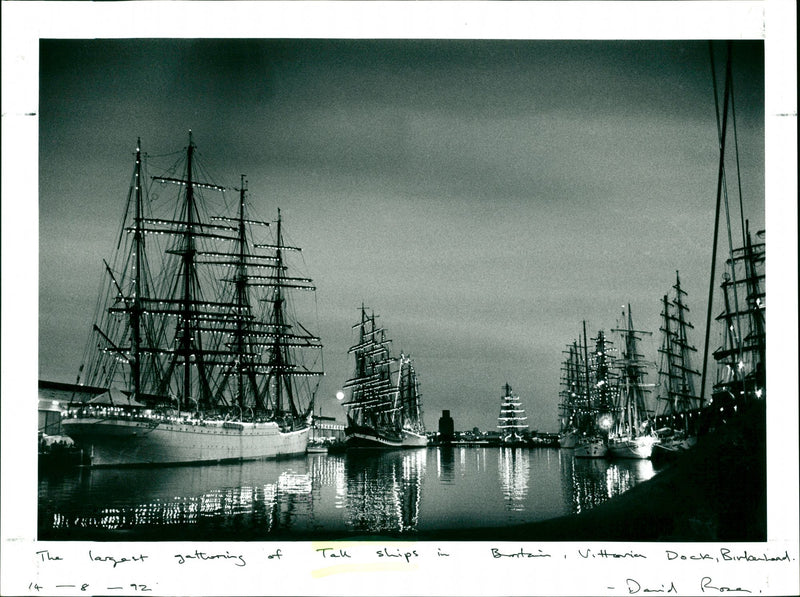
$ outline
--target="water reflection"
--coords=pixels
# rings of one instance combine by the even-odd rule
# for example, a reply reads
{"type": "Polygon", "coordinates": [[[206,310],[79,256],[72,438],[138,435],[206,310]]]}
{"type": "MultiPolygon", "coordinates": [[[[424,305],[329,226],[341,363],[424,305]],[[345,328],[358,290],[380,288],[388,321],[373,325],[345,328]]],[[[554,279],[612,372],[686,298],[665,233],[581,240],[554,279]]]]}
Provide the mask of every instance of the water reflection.
{"type": "Polygon", "coordinates": [[[80,470],[61,478],[61,487],[54,487],[59,478],[44,478],[40,484],[40,532],[58,534],[81,529],[105,529],[111,531],[126,531],[158,528],[165,529],[205,528],[211,531],[234,532],[238,529],[267,533],[276,528],[288,528],[298,524],[298,517],[306,517],[311,510],[311,490],[313,483],[305,458],[280,463],[262,463],[262,468],[252,465],[228,465],[119,470],[108,469],[80,470]]]}
{"type": "Polygon", "coordinates": [[[455,452],[453,446],[441,446],[436,450],[437,472],[437,477],[443,484],[452,485],[455,480],[455,452]]]}
{"type": "Polygon", "coordinates": [[[416,529],[418,523],[422,481],[424,475],[427,450],[393,451],[381,453],[370,451],[348,453],[345,462],[345,474],[347,481],[347,498],[346,507],[348,524],[353,530],[364,533],[393,531],[401,533],[416,529]]]}
{"type": "Polygon", "coordinates": [[[164,540],[244,540],[381,533],[396,535],[438,529],[512,525],[585,511],[652,477],[655,471],[650,461],[618,461],[576,459],[566,450],[511,448],[442,447],[407,451],[317,454],[299,458],[225,465],[144,469],[119,469],[75,470],[67,474],[43,474],[39,482],[39,539],[164,540]]]}
{"type": "Polygon", "coordinates": [[[630,460],[610,461],[603,459],[576,459],[569,451],[561,451],[561,468],[564,488],[568,494],[571,513],[580,513],[623,493],[637,484],[653,477],[656,472],[650,460],[630,460]]]}
{"type": "Polygon", "coordinates": [[[528,482],[530,474],[530,467],[529,460],[530,450],[526,448],[512,447],[501,447],[499,451],[499,459],[498,468],[501,488],[504,496],[507,509],[511,511],[523,511],[526,507],[525,503],[528,491],[528,482]]]}

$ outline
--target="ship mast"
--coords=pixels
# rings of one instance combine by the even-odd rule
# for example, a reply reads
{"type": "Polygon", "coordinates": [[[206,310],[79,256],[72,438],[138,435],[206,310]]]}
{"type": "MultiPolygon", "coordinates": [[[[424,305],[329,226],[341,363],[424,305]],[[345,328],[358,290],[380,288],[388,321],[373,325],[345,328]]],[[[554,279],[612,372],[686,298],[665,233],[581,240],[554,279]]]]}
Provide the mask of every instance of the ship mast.
{"type": "Polygon", "coordinates": [[[403,423],[396,413],[401,410],[399,391],[399,384],[392,384],[391,379],[392,373],[390,367],[395,360],[391,355],[388,346],[391,340],[386,338],[385,329],[377,327],[374,312],[369,315],[362,302],[361,311],[361,321],[352,327],[359,329],[358,342],[349,349],[349,353],[354,354],[355,360],[354,376],[345,382],[344,387],[351,389],[351,399],[341,404],[348,407],[348,418],[356,424],[379,426],[398,432],[403,423]]]}
{"type": "Polygon", "coordinates": [[[183,399],[184,405],[188,408],[191,391],[191,369],[190,364],[192,353],[192,342],[194,335],[192,327],[192,307],[193,291],[196,281],[194,226],[194,190],[192,176],[192,161],[194,150],[194,146],[190,132],[187,154],[186,189],[185,193],[186,209],[186,230],[184,238],[185,246],[182,254],[183,264],[183,309],[181,322],[182,326],[181,344],[183,353],[184,373],[183,399]]]}
{"type": "Polygon", "coordinates": [[[724,402],[744,400],[750,395],[764,397],[765,368],[764,295],[760,285],[764,275],[757,270],[764,260],[764,244],[753,246],[749,231],[749,223],[744,219],[739,164],[731,63],[731,47],[728,41],[721,123],[718,103],[716,77],[714,66],[713,45],[709,45],[710,49],[719,145],[719,160],[714,232],[705,337],[701,399],[706,388],[710,330],[719,230],[723,201],[729,256],[725,263],[729,267],[722,277],[724,312],[715,319],[725,323],[722,346],[713,353],[714,358],[723,367],[717,371],[724,377],[714,384],[714,395],[722,398],[724,402]],[[729,106],[732,121],[739,197],[739,205],[742,239],[742,247],[734,248],[732,240],[731,221],[725,172],[725,156],[729,106]],[[737,279],[737,264],[742,264],[743,279],[737,279]],[[742,287],[744,292],[742,299],[744,305],[740,305],[740,294],[742,287]]]}
{"type": "Polygon", "coordinates": [[[725,177],[725,149],[731,77],[731,58],[729,45],[726,65],[725,84],[723,98],[723,106],[722,121],[720,125],[716,81],[716,76],[713,71],[714,65],[713,54],[711,62],[715,102],[718,106],[715,110],[717,121],[717,127],[719,146],[719,156],[715,215],[710,280],[709,284],[708,301],[702,370],[700,402],[705,404],[705,392],[706,386],[712,312],[719,230],[719,225],[721,206],[725,177]]]}
{"type": "MultiPolygon", "coordinates": [[[[661,416],[676,415],[686,413],[697,407],[699,399],[695,393],[694,378],[700,373],[691,367],[691,353],[697,349],[688,342],[687,329],[694,328],[685,316],[689,309],[683,301],[686,292],[681,289],[679,274],[676,270],[676,282],[673,286],[675,297],[670,301],[668,295],[664,295],[662,301],[662,346],[657,350],[661,355],[661,364],[659,368],[660,386],[666,387],[666,394],[662,393],[659,398],[664,404],[661,410],[661,416]]],[[[684,425],[688,424],[688,420],[684,420],[684,425]]]]}
{"type": "Polygon", "coordinates": [[[618,421],[621,431],[635,435],[644,419],[648,417],[647,406],[645,400],[645,390],[643,386],[644,369],[645,365],[642,354],[638,353],[638,341],[642,339],[638,334],[651,334],[648,332],[634,329],[630,304],[627,305],[627,326],[623,328],[612,330],[621,333],[625,348],[619,366],[621,372],[622,392],[618,399],[620,400],[619,407],[624,418],[618,421]]]}
{"type": "Polygon", "coordinates": [[[610,395],[611,389],[609,379],[608,352],[608,343],[603,330],[599,330],[595,343],[595,374],[596,382],[595,387],[597,395],[594,404],[597,410],[602,413],[610,412],[612,405],[610,395]]]}
{"type": "Polygon", "coordinates": [[[134,178],[134,192],[135,208],[133,241],[134,249],[134,294],[131,312],[132,344],[132,355],[130,359],[131,374],[135,399],[139,399],[141,392],[141,334],[142,304],[141,300],[143,291],[142,278],[144,274],[144,236],[142,228],[143,222],[142,187],[142,170],[141,139],[137,138],[136,158],[134,178]]]}
{"type": "Polygon", "coordinates": [[[691,354],[698,350],[688,342],[687,329],[693,329],[693,325],[686,319],[689,308],[683,301],[686,292],[681,289],[679,274],[676,270],[676,283],[673,287],[676,294],[673,304],[676,310],[678,327],[676,336],[673,340],[673,344],[677,344],[680,350],[680,362],[678,366],[683,375],[678,390],[686,401],[686,408],[691,409],[696,406],[697,397],[695,393],[694,380],[700,373],[691,367],[691,354]]]}
{"type": "Polygon", "coordinates": [[[234,338],[237,356],[235,361],[236,367],[237,384],[235,400],[241,410],[245,407],[244,395],[245,349],[245,340],[244,317],[249,311],[249,302],[247,294],[247,269],[245,260],[247,239],[244,220],[245,216],[244,211],[245,207],[246,185],[245,176],[241,175],[238,217],[238,258],[239,262],[235,279],[236,328],[234,338]]]}
{"type": "Polygon", "coordinates": [[[411,359],[408,355],[401,353],[399,360],[400,364],[400,369],[398,373],[398,401],[400,406],[401,420],[401,424],[415,431],[422,430],[422,419],[421,398],[419,388],[419,381],[411,359]]]}
{"type": "Polygon", "coordinates": [[[246,219],[247,182],[244,175],[241,175],[239,194],[238,216],[235,221],[236,227],[237,249],[235,265],[236,273],[232,281],[234,285],[234,301],[233,314],[235,326],[232,330],[233,366],[236,377],[236,387],[233,400],[242,412],[247,407],[246,390],[249,385],[253,396],[253,406],[258,410],[263,410],[263,402],[255,374],[254,365],[253,329],[254,325],[249,292],[250,280],[248,269],[250,255],[246,224],[258,224],[265,227],[270,225],[266,222],[260,222],[246,219]]]}
{"type": "MultiPolygon", "coordinates": [[[[258,285],[271,289],[267,297],[260,299],[269,305],[269,317],[267,323],[268,350],[267,367],[267,389],[270,402],[268,406],[272,411],[274,417],[279,418],[287,414],[295,417],[301,414],[295,396],[296,384],[295,380],[304,377],[322,376],[322,371],[311,371],[295,362],[292,351],[295,347],[321,349],[320,338],[311,334],[298,320],[291,324],[288,311],[286,290],[316,291],[310,278],[287,276],[286,252],[301,252],[299,247],[286,245],[284,241],[283,223],[280,208],[276,223],[275,244],[255,244],[254,247],[272,250],[276,253],[268,258],[273,262],[266,267],[272,270],[272,275],[258,277],[263,280],[258,285]]],[[[313,392],[310,392],[310,402],[307,409],[309,413],[313,410],[313,392]]]]}
{"type": "Polygon", "coordinates": [[[593,407],[590,389],[591,385],[590,380],[590,368],[588,354],[588,343],[586,329],[586,323],[584,319],[583,324],[583,339],[584,361],[585,389],[586,403],[586,407],[590,413],[593,407]]]}
{"type": "Polygon", "coordinates": [[[182,282],[181,305],[177,332],[180,348],[176,356],[182,357],[183,373],[183,383],[181,397],[181,408],[192,409],[192,362],[198,370],[199,394],[195,400],[198,408],[208,406],[210,393],[203,355],[201,330],[199,329],[196,305],[200,299],[197,266],[196,227],[200,224],[195,203],[195,186],[193,176],[193,161],[195,147],[190,130],[187,151],[186,177],[182,182],[185,187],[184,200],[184,219],[182,223],[181,247],[167,252],[179,255],[182,263],[181,274],[182,282]]]}
{"type": "MultiPolygon", "coordinates": [[[[229,333],[228,350],[216,351],[228,358],[222,381],[217,388],[218,396],[222,399],[229,378],[234,381],[233,401],[242,412],[249,408],[258,419],[268,417],[283,420],[287,414],[293,420],[301,414],[296,394],[297,389],[296,378],[322,376],[322,371],[312,371],[295,360],[294,347],[322,349],[319,338],[313,335],[298,321],[290,322],[290,316],[287,312],[287,289],[316,290],[310,278],[292,277],[286,275],[287,267],[284,251],[301,251],[298,247],[287,246],[284,242],[280,209],[278,215],[275,244],[254,244],[249,236],[249,226],[269,227],[271,223],[249,218],[247,214],[247,187],[245,179],[242,175],[237,218],[217,217],[212,219],[235,224],[230,227],[220,226],[216,228],[235,230],[236,251],[231,253],[217,252],[205,254],[217,257],[227,257],[233,260],[208,262],[217,265],[235,266],[235,275],[231,278],[223,278],[224,282],[234,284],[232,303],[221,303],[227,314],[212,319],[225,325],[213,331],[229,333]],[[253,312],[250,288],[266,288],[266,296],[260,300],[268,305],[266,319],[256,318],[253,312]],[[250,249],[268,249],[275,253],[265,254],[250,249]],[[250,274],[252,268],[266,273],[250,274]]],[[[313,392],[308,392],[311,397],[308,412],[313,409],[313,392]]]]}
{"type": "Polygon", "coordinates": [[[147,393],[146,384],[159,380],[161,373],[157,352],[150,350],[149,342],[159,331],[150,324],[148,305],[150,301],[149,272],[145,242],[148,219],[145,215],[144,167],[140,139],[137,139],[135,162],[122,225],[117,243],[113,266],[104,260],[105,274],[109,282],[106,288],[107,294],[101,295],[100,300],[105,300],[102,309],[102,316],[95,321],[93,332],[103,340],[99,344],[90,336],[89,341],[90,351],[94,356],[89,360],[86,355],[81,372],[87,364],[87,382],[95,386],[110,387],[120,381],[116,376],[119,364],[127,366],[125,373],[125,385],[133,399],[142,400],[147,393]],[[123,238],[126,233],[130,234],[131,242],[123,242],[123,238]]]}
{"type": "Polygon", "coordinates": [[[167,348],[162,351],[172,356],[166,374],[158,390],[160,394],[167,392],[172,373],[178,365],[183,367],[182,379],[179,385],[178,400],[180,408],[203,410],[211,406],[211,391],[207,369],[207,356],[213,360],[214,354],[205,352],[202,341],[203,333],[209,331],[202,322],[210,320],[224,304],[202,300],[198,272],[198,255],[220,255],[216,252],[198,250],[197,238],[232,240],[229,236],[215,234],[204,229],[213,227],[202,222],[199,216],[196,193],[198,187],[224,192],[224,187],[197,182],[194,177],[195,147],[190,130],[186,158],[185,177],[181,179],[161,176],[152,177],[155,181],[165,184],[176,184],[183,187],[182,202],[178,220],[150,220],[154,227],[145,231],[160,234],[168,234],[177,236],[175,244],[165,253],[177,256],[180,263],[175,280],[179,281],[176,298],[163,297],[148,301],[153,304],[149,311],[176,315],[178,320],[175,330],[175,349],[167,348]],[[197,368],[197,396],[193,397],[192,368],[197,368]]]}
{"type": "Polygon", "coordinates": [[[580,382],[580,359],[578,351],[578,342],[573,340],[572,344],[567,345],[568,351],[561,351],[568,356],[562,366],[563,375],[562,384],[564,388],[561,393],[563,401],[560,405],[562,409],[561,431],[567,431],[576,425],[576,415],[579,402],[580,382]]]}
{"type": "MultiPolygon", "coordinates": [[[[764,304],[765,294],[759,282],[764,278],[757,271],[757,263],[763,262],[764,258],[763,250],[764,244],[753,245],[748,222],[745,222],[745,255],[746,279],[748,286],[747,299],[751,315],[753,340],[758,348],[758,361],[762,366],[766,363],[765,348],[765,321],[764,304]]],[[[764,380],[758,380],[763,384],[764,380]]]]}
{"type": "Polygon", "coordinates": [[[282,332],[285,328],[283,285],[284,270],[283,261],[283,244],[280,209],[278,209],[276,240],[276,262],[275,275],[277,279],[274,287],[273,296],[270,300],[272,307],[272,318],[270,323],[279,333],[275,334],[269,365],[275,376],[275,388],[274,399],[275,411],[279,414],[284,411],[284,393],[293,415],[297,414],[292,395],[292,385],[284,374],[287,370],[288,360],[285,353],[288,348],[284,345],[282,332]]]}
{"type": "Polygon", "coordinates": [[[765,355],[764,315],[765,311],[764,293],[760,286],[765,274],[758,272],[758,266],[764,262],[764,243],[753,245],[748,229],[745,246],[735,249],[727,262],[733,271],[739,265],[744,271],[744,278],[738,280],[726,271],[721,286],[724,303],[723,311],[716,319],[724,323],[722,346],[713,353],[716,360],[726,366],[726,371],[731,379],[718,380],[722,383],[737,382],[741,384],[740,393],[745,395],[749,392],[758,392],[763,396],[765,355]],[[742,293],[742,301],[746,305],[739,308],[740,303],[735,299],[742,293]]]}

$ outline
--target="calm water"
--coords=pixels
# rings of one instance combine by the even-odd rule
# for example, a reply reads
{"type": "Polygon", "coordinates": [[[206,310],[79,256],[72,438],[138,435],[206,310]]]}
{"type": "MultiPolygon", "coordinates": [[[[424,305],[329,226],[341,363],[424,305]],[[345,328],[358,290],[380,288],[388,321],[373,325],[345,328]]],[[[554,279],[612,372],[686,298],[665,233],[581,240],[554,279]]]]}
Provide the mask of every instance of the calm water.
{"type": "Polygon", "coordinates": [[[373,534],[402,535],[412,538],[416,531],[512,525],[581,512],[622,493],[656,474],[651,461],[615,461],[574,459],[571,451],[543,448],[507,448],[442,447],[407,451],[316,454],[290,459],[219,465],[157,468],[80,470],[39,476],[39,539],[174,540],[188,539],[221,540],[340,538],[373,534]]]}

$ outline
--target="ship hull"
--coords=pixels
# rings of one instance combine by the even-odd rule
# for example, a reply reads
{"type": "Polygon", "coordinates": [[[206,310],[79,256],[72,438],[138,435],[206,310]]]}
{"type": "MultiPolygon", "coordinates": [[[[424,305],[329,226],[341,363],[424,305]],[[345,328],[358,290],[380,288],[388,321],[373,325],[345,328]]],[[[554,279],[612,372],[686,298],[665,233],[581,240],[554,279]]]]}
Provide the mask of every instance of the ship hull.
{"type": "Polygon", "coordinates": [[[562,433],[559,437],[559,447],[566,449],[575,449],[578,439],[578,435],[573,431],[562,433]]]}
{"type": "Polygon", "coordinates": [[[427,435],[404,429],[403,434],[402,447],[407,448],[413,448],[426,447],[428,443],[427,435]]]}
{"type": "Polygon", "coordinates": [[[575,450],[574,454],[576,458],[605,458],[608,452],[608,448],[603,438],[597,437],[583,438],[577,442],[574,449],[575,450]]]}
{"type": "Polygon", "coordinates": [[[616,438],[609,441],[608,447],[609,455],[615,458],[644,459],[649,459],[653,453],[653,448],[657,441],[656,438],[649,436],[643,436],[634,438],[628,437],[616,438]]]}
{"type": "Polygon", "coordinates": [[[383,436],[376,432],[354,431],[346,434],[345,444],[347,449],[360,449],[369,448],[392,449],[399,449],[403,447],[402,440],[383,436]]]}
{"type": "Polygon", "coordinates": [[[415,448],[426,447],[428,442],[426,435],[404,429],[401,434],[394,432],[385,432],[364,426],[350,426],[345,429],[346,440],[345,444],[348,449],[370,448],[389,449],[415,448]]]}
{"type": "Polygon", "coordinates": [[[654,461],[659,460],[671,460],[691,449],[697,442],[697,438],[693,436],[683,438],[675,438],[663,439],[658,443],[654,445],[651,457],[654,461]]]}
{"type": "Polygon", "coordinates": [[[500,446],[504,448],[524,448],[529,446],[524,440],[510,440],[508,441],[501,441],[500,446]]]}
{"type": "Polygon", "coordinates": [[[89,454],[92,467],[186,464],[237,461],[304,454],[307,448],[308,428],[287,432],[282,432],[276,423],[209,423],[198,425],[177,422],[172,423],[94,418],[65,419],[62,424],[65,433],[89,454]]]}

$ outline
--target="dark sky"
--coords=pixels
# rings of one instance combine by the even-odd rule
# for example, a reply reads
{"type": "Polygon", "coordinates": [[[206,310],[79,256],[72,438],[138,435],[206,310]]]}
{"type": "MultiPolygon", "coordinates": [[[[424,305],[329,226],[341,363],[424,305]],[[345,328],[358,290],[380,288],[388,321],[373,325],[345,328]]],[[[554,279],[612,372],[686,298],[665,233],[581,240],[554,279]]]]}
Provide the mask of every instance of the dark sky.
{"type": "MultiPolygon", "coordinates": [[[[636,327],[655,332],[643,347],[648,360],[657,361],[660,302],[679,269],[695,326],[692,342],[702,350],[719,154],[708,43],[703,41],[653,41],[175,40],[42,40],[40,48],[39,374],[42,379],[74,382],[90,327],[104,259],[111,256],[129,182],[137,136],[149,154],[167,154],[185,147],[190,128],[206,168],[217,183],[234,186],[245,172],[257,212],[270,219],[280,206],[292,241],[303,247],[307,272],[315,279],[327,374],[320,391],[324,414],[343,416],[334,396],[353,368],[347,350],[362,300],[379,314],[397,349],[412,354],[420,378],[428,429],[435,429],[442,409],[451,409],[458,428],[495,428],[502,386],[507,381],[522,398],[534,428],[555,432],[562,351],[579,333],[584,319],[590,335],[617,327],[622,305],[630,302],[636,327]]],[[[764,46],[759,40],[733,44],[735,102],[743,201],[753,229],[764,227],[764,46]]],[[[728,163],[730,197],[739,196],[733,163],[728,163]]],[[[714,45],[720,86],[724,44],[714,45]]]]}

